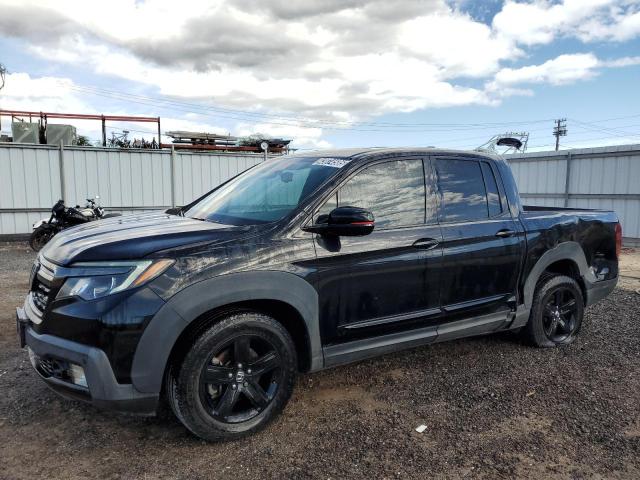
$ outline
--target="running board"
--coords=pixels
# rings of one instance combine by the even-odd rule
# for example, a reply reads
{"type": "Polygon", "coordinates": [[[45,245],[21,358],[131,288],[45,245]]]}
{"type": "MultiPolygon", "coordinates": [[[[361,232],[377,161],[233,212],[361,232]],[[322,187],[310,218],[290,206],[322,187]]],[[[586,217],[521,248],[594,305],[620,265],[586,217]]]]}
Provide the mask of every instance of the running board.
{"type": "Polygon", "coordinates": [[[433,326],[366,339],[353,341],[335,345],[331,345],[323,348],[325,368],[346,364],[385,354],[416,347],[431,343],[450,340],[495,332],[508,324],[511,318],[510,311],[501,312],[452,322],[437,326],[433,326]]]}

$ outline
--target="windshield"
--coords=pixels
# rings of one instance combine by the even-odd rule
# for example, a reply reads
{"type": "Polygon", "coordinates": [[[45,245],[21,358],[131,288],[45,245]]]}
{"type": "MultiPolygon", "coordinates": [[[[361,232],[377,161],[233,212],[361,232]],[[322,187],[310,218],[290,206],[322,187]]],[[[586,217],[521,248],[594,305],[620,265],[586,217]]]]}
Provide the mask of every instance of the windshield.
{"type": "Polygon", "coordinates": [[[251,225],[273,222],[283,218],[295,209],[327,179],[338,172],[350,160],[337,158],[299,157],[284,157],[268,160],[247,171],[204,198],[185,212],[185,216],[198,219],[233,225],[251,225]]]}

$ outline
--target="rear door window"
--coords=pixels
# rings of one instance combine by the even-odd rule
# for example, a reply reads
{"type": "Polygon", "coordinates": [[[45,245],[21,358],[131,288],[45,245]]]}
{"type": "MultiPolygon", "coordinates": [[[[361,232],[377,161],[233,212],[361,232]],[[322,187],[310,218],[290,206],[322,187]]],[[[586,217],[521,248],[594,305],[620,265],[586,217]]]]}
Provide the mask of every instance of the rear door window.
{"type": "Polygon", "coordinates": [[[479,161],[469,160],[437,159],[435,163],[441,196],[441,207],[440,222],[453,222],[483,220],[488,218],[487,194],[479,161]]]}

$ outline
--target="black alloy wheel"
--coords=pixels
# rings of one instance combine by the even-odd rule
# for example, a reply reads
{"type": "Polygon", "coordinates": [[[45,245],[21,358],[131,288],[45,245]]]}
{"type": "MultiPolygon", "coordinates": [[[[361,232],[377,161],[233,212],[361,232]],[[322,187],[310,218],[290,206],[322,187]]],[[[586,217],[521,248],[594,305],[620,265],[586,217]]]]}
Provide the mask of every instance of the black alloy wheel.
{"type": "Polygon", "coordinates": [[[529,320],[521,333],[528,342],[539,347],[553,347],[573,343],[581,327],[584,313],[584,301],[582,291],[576,279],[562,275],[545,274],[539,281],[533,296],[533,300],[529,320]]]}
{"type": "Polygon", "coordinates": [[[252,419],[265,409],[274,398],[283,379],[281,360],[273,344],[261,337],[249,335],[240,335],[212,355],[211,359],[203,369],[200,378],[200,394],[203,405],[207,405],[209,414],[218,421],[230,423],[238,423],[252,419]]]}
{"type": "Polygon", "coordinates": [[[254,433],[263,428],[283,410],[292,393],[298,369],[296,347],[288,331],[275,319],[261,313],[244,311],[233,313],[226,313],[212,318],[192,332],[182,345],[182,354],[173,360],[167,372],[166,391],[170,406],[178,419],[193,433],[203,439],[212,441],[231,440],[254,433]]]}
{"type": "Polygon", "coordinates": [[[556,343],[561,342],[573,334],[578,324],[576,320],[577,304],[573,289],[569,288],[559,287],[548,296],[543,312],[543,326],[545,335],[552,341],[556,343]]]}

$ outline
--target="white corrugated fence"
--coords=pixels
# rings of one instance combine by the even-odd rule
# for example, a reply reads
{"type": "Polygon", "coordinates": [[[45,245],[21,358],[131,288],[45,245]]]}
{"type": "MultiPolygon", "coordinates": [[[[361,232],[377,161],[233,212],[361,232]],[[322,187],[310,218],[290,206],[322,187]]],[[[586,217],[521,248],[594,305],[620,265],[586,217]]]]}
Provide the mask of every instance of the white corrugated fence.
{"type": "MultiPolygon", "coordinates": [[[[250,154],[172,152],[168,150],[123,150],[76,147],[55,147],[43,145],[0,144],[0,235],[29,233],[33,222],[49,213],[51,206],[61,197],[70,205],[84,204],[86,198],[100,195],[102,205],[111,209],[124,212],[165,209],[173,205],[183,205],[231,177],[262,161],[262,155],[250,154]]],[[[620,146],[531,153],[507,156],[525,204],[565,207],[612,209],[616,211],[621,220],[625,239],[628,244],[640,243],[640,145],[620,146]]]]}
{"type": "Polygon", "coordinates": [[[100,204],[111,210],[125,213],[169,208],[173,205],[184,205],[221,183],[263,160],[261,154],[193,153],[164,150],[123,150],[77,147],[58,147],[39,145],[0,144],[0,235],[24,234],[30,232],[33,222],[48,215],[53,204],[60,198],[64,198],[67,205],[84,204],[87,198],[100,196],[100,204]]]}
{"type": "Polygon", "coordinates": [[[633,245],[640,243],[640,145],[624,145],[595,148],[531,153],[506,156],[514,174],[524,203],[533,205],[614,210],[620,219],[626,244],[633,245]]]}

